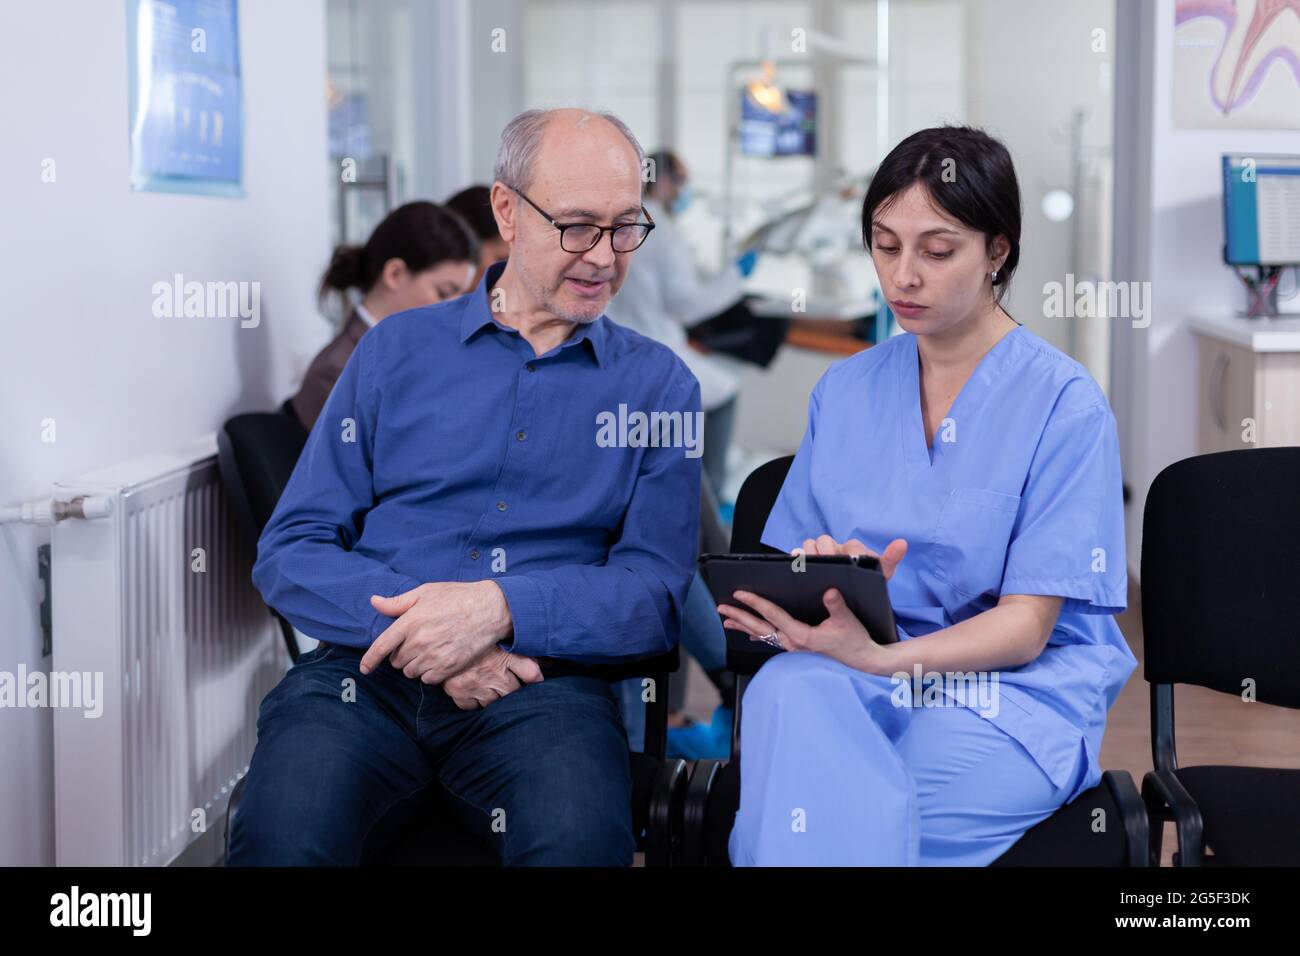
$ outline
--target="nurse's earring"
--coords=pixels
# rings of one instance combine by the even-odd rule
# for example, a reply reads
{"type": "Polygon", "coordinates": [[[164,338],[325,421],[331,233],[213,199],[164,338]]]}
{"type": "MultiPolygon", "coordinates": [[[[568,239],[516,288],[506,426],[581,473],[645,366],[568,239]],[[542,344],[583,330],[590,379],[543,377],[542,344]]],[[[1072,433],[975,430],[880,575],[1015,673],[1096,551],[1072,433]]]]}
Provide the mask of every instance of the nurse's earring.
{"type": "Polygon", "coordinates": [[[991,280],[994,285],[997,281],[998,270],[993,270],[991,273],[991,280]]]}

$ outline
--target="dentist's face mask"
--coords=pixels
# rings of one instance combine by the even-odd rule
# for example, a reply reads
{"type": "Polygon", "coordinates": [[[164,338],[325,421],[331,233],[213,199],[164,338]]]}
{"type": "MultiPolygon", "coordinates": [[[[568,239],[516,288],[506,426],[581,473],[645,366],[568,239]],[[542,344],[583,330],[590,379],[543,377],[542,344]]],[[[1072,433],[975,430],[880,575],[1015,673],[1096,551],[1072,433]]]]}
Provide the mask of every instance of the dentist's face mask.
{"type": "Polygon", "coordinates": [[[671,204],[671,211],[675,214],[680,214],[688,208],[693,200],[693,192],[690,185],[686,184],[680,188],[678,194],[671,204]]]}

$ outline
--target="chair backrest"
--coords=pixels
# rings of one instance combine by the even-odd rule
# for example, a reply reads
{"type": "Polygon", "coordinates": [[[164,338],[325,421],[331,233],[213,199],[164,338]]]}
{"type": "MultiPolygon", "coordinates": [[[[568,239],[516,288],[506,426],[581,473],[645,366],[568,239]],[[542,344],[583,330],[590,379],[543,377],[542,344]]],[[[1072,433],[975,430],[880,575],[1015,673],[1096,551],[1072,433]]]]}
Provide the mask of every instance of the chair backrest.
{"type": "Polygon", "coordinates": [[[771,510],[775,503],[793,461],[793,456],[785,456],[765,463],[756,469],[745,479],[737,496],[734,511],[730,551],[734,554],[747,554],[771,552],[778,550],[762,544],[761,536],[771,510]]]}
{"type": "MultiPolygon", "coordinates": [[[[737,496],[734,513],[730,552],[744,554],[779,552],[761,542],[761,535],[793,461],[793,456],[786,456],[768,462],[756,469],[745,479],[737,496]]],[[[763,644],[752,641],[738,632],[727,629],[727,668],[738,675],[753,675],[765,661],[780,651],[763,644]]],[[[738,721],[739,709],[735,714],[738,721]]],[[[733,742],[737,742],[733,732],[733,742]]]]}
{"type": "Polygon", "coordinates": [[[281,411],[272,413],[249,413],[236,416],[227,421],[218,434],[218,455],[223,484],[244,536],[255,546],[291,476],[305,444],[309,433],[298,421],[281,411]]]}
{"type": "Polygon", "coordinates": [[[1145,505],[1141,562],[1141,593],[1146,679],[1153,684],[1195,684],[1239,696],[1249,685],[1259,701],[1300,708],[1300,447],[1249,449],[1191,457],[1166,467],[1152,483],[1145,505]]]}

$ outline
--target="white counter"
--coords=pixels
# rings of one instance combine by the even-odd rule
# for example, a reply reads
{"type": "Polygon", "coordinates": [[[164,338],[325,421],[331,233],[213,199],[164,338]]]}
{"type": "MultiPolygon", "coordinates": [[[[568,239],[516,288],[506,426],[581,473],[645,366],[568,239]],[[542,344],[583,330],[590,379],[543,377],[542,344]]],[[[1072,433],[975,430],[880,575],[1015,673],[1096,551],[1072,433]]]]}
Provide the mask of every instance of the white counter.
{"type": "Polygon", "coordinates": [[[1253,352],[1300,352],[1300,314],[1275,318],[1250,319],[1232,316],[1197,316],[1191,318],[1190,325],[1195,332],[1248,349],[1253,352]]]}

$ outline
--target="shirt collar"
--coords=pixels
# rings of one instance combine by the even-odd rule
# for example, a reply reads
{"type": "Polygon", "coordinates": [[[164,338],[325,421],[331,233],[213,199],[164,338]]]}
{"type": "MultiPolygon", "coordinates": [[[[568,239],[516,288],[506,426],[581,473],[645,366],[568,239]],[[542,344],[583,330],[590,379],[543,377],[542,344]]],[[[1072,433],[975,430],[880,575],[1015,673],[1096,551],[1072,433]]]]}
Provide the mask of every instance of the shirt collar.
{"type": "Polygon", "coordinates": [[[376,320],[361,303],[356,303],[355,310],[362,320],[370,327],[374,327],[376,320]]]}
{"type": "MultiPolygon", "coordinates": [[[[492,314],[489,305],[490,291],[505,269],[506,260],[489,265],[472,294],[467,297],[460,325],[460,342],[465,343],[478,331],[488,325],[494,325],[504,330],[518,334],[518,330],[498,322],[492,314]]],[[[601,365],[602,356],[608,350],[608,320],[603,314],[592,322],[579,325],[560,348],[570,347],[576,343],[585,341],[589,352],[597,365],[601,365]]]]}

